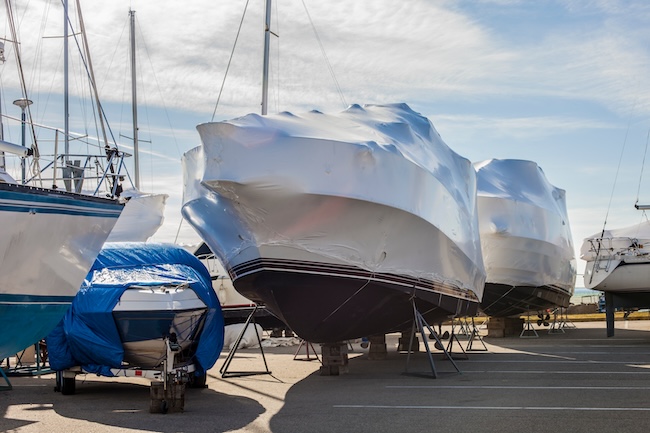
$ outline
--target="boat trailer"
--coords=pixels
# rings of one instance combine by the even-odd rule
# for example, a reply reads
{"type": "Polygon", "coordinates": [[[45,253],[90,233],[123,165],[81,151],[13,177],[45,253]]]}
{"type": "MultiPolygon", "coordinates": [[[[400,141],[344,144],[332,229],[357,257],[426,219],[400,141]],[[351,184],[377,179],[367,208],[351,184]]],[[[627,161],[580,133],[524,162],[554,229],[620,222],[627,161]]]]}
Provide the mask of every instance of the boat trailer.
{"type": "MultiPolygon", "coordinates": [[[[166,354],[160,369],[143,369],[135,367],[109,369],[114,377],[139,377],[151,380],[150,397],[150,413],[182,412],[184,408],[185,385],[196,388],[205,388],[206,374],[198,377],[193,374],[196,370],[194,363],[177,366],[174,361],[176,355],[182,349],[173,336],[165,338],[166,354]]],[[[69,369],[57,372],[55,391],[60,392],[64,395],[75,395],[75,381],[78,374],[91,374],[78,365],[69,369]]]]}

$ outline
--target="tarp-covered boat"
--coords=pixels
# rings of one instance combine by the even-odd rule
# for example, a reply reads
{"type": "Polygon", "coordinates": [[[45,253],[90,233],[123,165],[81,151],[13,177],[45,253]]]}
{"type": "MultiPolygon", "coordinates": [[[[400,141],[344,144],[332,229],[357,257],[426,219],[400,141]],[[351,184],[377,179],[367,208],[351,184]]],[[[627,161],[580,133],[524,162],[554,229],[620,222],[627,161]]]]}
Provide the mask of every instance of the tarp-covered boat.
{"type": "Polygon", "coordinates": [[[226,267],[238,292],[252,300],[265,305],[299,336],[311,342],[332,342],[410,328],[414,315],[411,299],[416,298],[418,309],[430,323],[455,315],[475,314],[481,298],[485,276],[480,249],[476,209],[475,172],[470,162],[456,154],[445,144],[429,120],[402,104],[358,106],[354,105],[336,115],[314,111],[299,115],[286,113],[264,116],[252,114],[232,120],[198,125],[202,145],[184,154],[184,215],[226,267]]]}
{"type": "Polygon", "coordinates": [[[223,347],[224,325],[219,302],[212,288],[209,274],[198,259],[181,247],[169,244],[133,243],[107,243],[99,255],[65,317],[47,339],[50,364],[53,369],[60,370],[81,366],[85,371],[112,376],[111,369],[134,367],[141,368],[160,368],[166,354],[166,339],[170,338],[180,346],[180,355],[175,358],[179,364],[193,363],[198,375],[213,367],[223,347]]]}
{"type": "Polygon", "coordinates": [[[490,316],[505,317],[519,314],[532,310],[542,310],[558,306],[567,307],[574,290],[576,275],[576,262],[566,206],[565,191],[550,184],[539,166],[534,161],[494,159],[476,163],[479,224],[484,263],[487,275],[481,309],[490,316]]]}

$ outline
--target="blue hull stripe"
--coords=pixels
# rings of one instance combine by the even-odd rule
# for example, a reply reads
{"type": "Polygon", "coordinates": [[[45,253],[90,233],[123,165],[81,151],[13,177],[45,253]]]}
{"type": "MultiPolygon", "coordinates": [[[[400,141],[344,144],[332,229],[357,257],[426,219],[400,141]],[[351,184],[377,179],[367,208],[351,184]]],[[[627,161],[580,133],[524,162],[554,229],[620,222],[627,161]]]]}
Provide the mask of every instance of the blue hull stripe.
{"type": "Polygon", "coordinates": [[[14,185],[14,190],[0,190],[0,211],[6,211],[26,213],[41,213],[118,218],[124,206],[113,200],[92,198],[81,195],[57,192],[58,193],[48,193],[44,190],[25,187],[18,190],[14,185]]]}
{"type": "Polygon", "coordinates": [[[0,304],[0,346],[0,360],[12,356],[18,352],[46,337],[60,321],[64,316],[69,307],[69,303],[59,305],[37,304],[13,305],[6,305],[0,304]]]}
{"type": "Polygon", "coordinates": [[[0,294],[0,304],[42,304],[40,303],[56,304],[65,303],[70,304],[74,298],[74,296],[42,296],[38,295],[16,294],[0,294]]]}

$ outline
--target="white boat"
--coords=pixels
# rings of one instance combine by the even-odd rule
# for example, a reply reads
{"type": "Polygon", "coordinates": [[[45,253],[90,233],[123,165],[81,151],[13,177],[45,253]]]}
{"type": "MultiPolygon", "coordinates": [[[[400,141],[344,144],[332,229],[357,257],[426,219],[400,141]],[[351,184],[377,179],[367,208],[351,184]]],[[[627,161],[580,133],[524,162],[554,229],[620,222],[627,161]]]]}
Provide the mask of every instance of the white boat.
{"type": "Polygon", "coordinates": [[[550,184],[540,167],[534,161],[493,159],[474,164],[477,174],[477,201],[482,252],[487,276],[481,308],[489,316],[505,317],[524,313],[533,310],[539,311],[557,307],[567,307],[574,290],[576,275],[576,263],[565,198],[565,191],[550,184]]]}
{"type": "Polygon", "coordinates": [[[31,187],[0,181],[0,226],[4,228],[0,233],[0,323],[0,360],[10,356],[45,337],[63,317],[111,230],[124,207],[113,200],[31,187]]]}
{"type": "Polygon", "coordinates": [[[623,228],[606,230],[588,237],[584,240],[581,250],[581,258],[586,261],[584,280],[585,288],[621,294],[637,294],[650,293],[650,221],[645,221],[638,224],[623,228]]]}
{"type": "Polygon", "coordinates": [[[411,300],[415,297],[418,309],[432,324],[450,316],[475,314],[482,295],[485,276],[480,248],[476,207],[475,173],[471,163],[448,148],[429,121],[403,104],[359,106],[355,105],[340,113],[328,115],[315,111],[299,115],[288,113],[265,116],[252,114],[232,120],[198,125],[202,145],[184,154],[184,201],[182,213],[224,264],[237,290],[246,297],[269,308],[299,336],[311,342],[333,342],[411,328],[414,314],[411,300]]]}
{"type": "Polygon", "coordinates": [[[223,345],[224,325],[218,300],[212,288],[209,274],[197,258],[179,246],[169,244],[139,243],[105,243],[64,319],[47,338],[51,367],[58,371],[80,366],[86,371],[109,376],[116,375],[114,369],[132,368],[145,369],[157,369],[194,364],[197,374],[203,374],[215,364],[223,345]],[[169,359],[168,343],[173,346],[174,360],[169,359]],[[164,365],[165,361],[174,365],[164,365]]]}
{"type": "MultiPolygon", "coordinates": [[[[139,182],[136,81],[132,79],[133,128],[134,151],[133,155],[118,149],[117,145],[108,139],[112,134],[105,120],[104,112],[95,87],[95,81],[80,10],[77,10],[80,28],[72,35],[83,52],[78,54],[86,67],[82,69],[94,94],[92,104],[97,125],[97,137],[71,132],[69,126],[69,114],[64,115],[64,128],[56,128],[37,123],[32,118],[31,101],[24,97],[13,103],[22,107],[22,119],[5,116],[8,121],[21,122],[24,136],[31,137],[32,143],[27,145],[35,149],[27,173],[10,172],[14,178],[27,185],[57,189],[93,196],[118,198],[124,205],[124,210],[107,242],[146,241],[157,231],[164,221],[164,209],[168,195],[141,192],[139,182]],[[127,171],[125,162],[131,157],[135,159],[133,176],[127,171]]],[[[72,23],[70,19],[70,26],[64,26],[64,71],[68,71],[68,31],[72,23]]],[[[68,74],[64,73],[64,111],[68,113],[68,74]]],[[[135,42],[132,34],[132,77],[135,77],[135,42]]],[[[26,84],[21,83],[23,96],[27,94],[26,84]]],[[[13,35],[12,40],[17,41],[19,35],[13,35]]],[[[19,52],[16,43],[13,50],[19,52]]],[[[67,2],[63,5],[67,11],[67,2]]]]}
{"type": "Polygon", "coordinates": [[[164,337],[174,334],[174,343],[178,345],[180,351],[190,350],[193,343],[198,340],[205,315],[208,307],[186,283],[178,285],[142,286],[131,285],[121,296],[117,304],[113,309],[113,316],[121,338],[124,355],[123,362],[141,368],[156,368],[161,366],[167,355],[164,337]]]}
{"type": "MultiPolygon", "coordinates": [[[[27,160],[33,161],[33,150],[4,141],[2,124],[0,120],[0,226],[4,228],[0,233],[0,327],[0,359],[10,356],[42,339],[60,321],[120,215],[124,206],[111,199],[87,196],[52,189],[32,187],[16,181],[6,170],[6,153],[18,156],[24,168],[27,160]]],[[[24,98],[14,102],[24,109],[28,107],[30,101],[24,98]]],[[[5,62],[3,44],[0,48],[0,61],[5,62]]]]}

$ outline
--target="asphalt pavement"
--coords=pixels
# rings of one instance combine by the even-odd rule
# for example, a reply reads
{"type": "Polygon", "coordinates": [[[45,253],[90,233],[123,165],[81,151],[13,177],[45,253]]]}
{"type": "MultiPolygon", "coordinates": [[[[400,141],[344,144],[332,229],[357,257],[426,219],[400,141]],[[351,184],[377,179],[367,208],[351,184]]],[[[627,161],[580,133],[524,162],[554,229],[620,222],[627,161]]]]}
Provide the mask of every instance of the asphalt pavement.
{"type": "MultiPolygon", "coordinates": [[[[407,365],[407,354],[397,352],[397,333],[387,336],[387,357],[383,360],[370,360],[366,349],[355,343],[350,354],[349,373],[339,376],[321,376],[319,360],[299,360],[307,358],[304,345],[294,361],[296,346],[264,349],[270,374],[223,378],[219,371],[226,356],[226,351],[208,375],[207,389],[186,389],[184,412],[152,415],[149,411],[150,399],[149,381],[141,378],[108,378],[91,375],[78,376],[75,395],[64,395],[54,391],[54,375],[10,377],[13,390],[0,391],[0,432],[38,432],[298,432],[544,432],[646,432],[650,421],[650,320],[616,322],[616,336],[607,339],[604,322],[570,323],[560,331],[536,326],[538,338],[492,338],[474,339],[471,351],[465,351],[468,341],[465,335],[459,335],[451,357],[459,371],[442,351],[434,349],[432,355],[437,378],[433,378],[428,358],[423,352],[411,355],[407,365]]],[[[259,349],[239,349],[228,371],[265,372],[265,367],[259,349]]]]}

